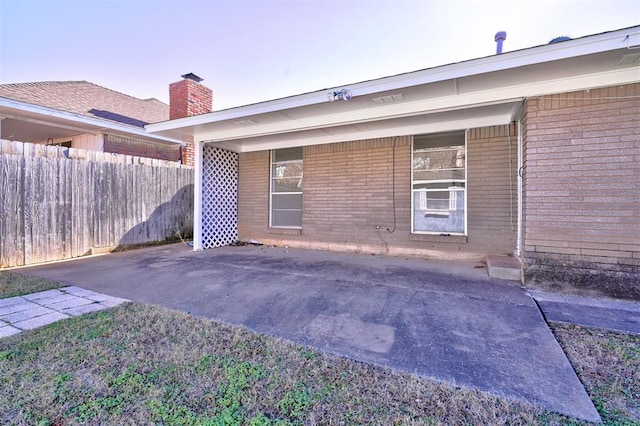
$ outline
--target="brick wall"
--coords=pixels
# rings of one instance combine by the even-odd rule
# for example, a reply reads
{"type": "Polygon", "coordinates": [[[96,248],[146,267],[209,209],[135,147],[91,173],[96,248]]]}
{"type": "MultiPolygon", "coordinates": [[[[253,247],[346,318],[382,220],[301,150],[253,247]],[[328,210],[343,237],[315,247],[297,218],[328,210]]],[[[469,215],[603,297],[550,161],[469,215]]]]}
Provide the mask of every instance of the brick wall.
{"type": "Polygon", "coordinates": [[[181,147],[177,145],[165,145],[144,141],[105,134],[104,139],[103,152],[152,158],[171,161],[180,161],[180,151],[181,147]]]}
{"type": "Polygon", "coordinates": [[[484,251],[500,253],[513,253],[516,247],[517,225],[517,125],[513,123],[509,126],[495,126],[468,130],[467,142],[468,146],[467,167],[468,214],[467,218],[469,238],[484,251]]]}
{"type": "Polygon", "coordinates": [[[528,264],[525,275],[528,284],[569,290],[592,291],[618,297],[640,298],[640,99],[640,83],[528,99],[526,106],[526,119],[524,144],[526,173],[524,182],[525,228],[525,257],[528,264]]]}
{"type": "Polygon", "coordinates": [[[192,142],[185,142],[185,144],[182,148],[182,164],[193,167],[195,166],[195,144],[192,142]]]}
{"type": "Polygon", "coordinates": [[[174,119],[208,113],[212,111],[212,90],[205,86],[191,79],[186,78],[182,80],[169,85],[170,103],[170,119],[174,119]]]}
{"type": "Polygon", "coordinates": [[[517,146],[515,136],[512,132],[512,166],[509,165],[509,139],[506,126],[472,130],[468,136],[468,236],[411,235],[411,137],[395,138],[395,231],[394,227],[393,164],[394,138],[368,140],[304,147],[304,156],[303,230],[269,229],[269,151],[241,153],[239,180],[239,236],[243,239],[251,238],[277,244],[287,244],[305,247],[397,254],[411,254],[432,257],[463,257],[479,259],[488,252],[511,253],[515,247],[515,222],[511,223],[512,213],[517,218],[515,170],[517,146]],[[513,191],[508,187],[512,173],[513,191]]]}
{"type": "Polygon", "coordinates": [[[265,236],[269,221],[269,198],[270,160],[269,151],[258,151],[260,152],[240,153],[239,158],[238,204],[238,233],[240,238],[244,237],[248,239],[253,238],[261,238],[265,236]]]}

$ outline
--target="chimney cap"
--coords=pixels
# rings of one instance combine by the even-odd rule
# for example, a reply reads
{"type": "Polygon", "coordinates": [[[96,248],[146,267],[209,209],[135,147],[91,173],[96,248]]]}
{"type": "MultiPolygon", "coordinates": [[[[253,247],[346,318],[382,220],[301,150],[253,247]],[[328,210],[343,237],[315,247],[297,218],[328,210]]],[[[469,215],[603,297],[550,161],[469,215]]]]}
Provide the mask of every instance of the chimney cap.
{"type": "Polygon", "coordinates": [[[186,73],[188,74],[184,74],[180,76],[185,79],[189,79],[194,81],[198,83],[204,80],[204,79],[193,73],[186,73]]]}
{"type": "Polygon", "coordinates": [[[494,41],[497,42],[501,40],[503,41],[506,40],[507,34],[505,31],[500,31],[495,34],[494,41]]]}

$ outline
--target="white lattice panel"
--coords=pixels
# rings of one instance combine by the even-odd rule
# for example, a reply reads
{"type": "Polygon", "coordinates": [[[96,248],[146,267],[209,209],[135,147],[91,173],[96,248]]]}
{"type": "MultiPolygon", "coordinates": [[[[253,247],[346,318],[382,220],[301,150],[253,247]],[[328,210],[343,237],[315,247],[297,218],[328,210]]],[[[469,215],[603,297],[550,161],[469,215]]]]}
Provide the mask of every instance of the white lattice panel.
{"type": "Polygon", "coordinates": [[[238,154],[233,152],[204,145],[203,152],[202,197],[202,245],[204,249],[228,245],[236,242],[238,237],[237,220],[238,158],[238,154]]]}

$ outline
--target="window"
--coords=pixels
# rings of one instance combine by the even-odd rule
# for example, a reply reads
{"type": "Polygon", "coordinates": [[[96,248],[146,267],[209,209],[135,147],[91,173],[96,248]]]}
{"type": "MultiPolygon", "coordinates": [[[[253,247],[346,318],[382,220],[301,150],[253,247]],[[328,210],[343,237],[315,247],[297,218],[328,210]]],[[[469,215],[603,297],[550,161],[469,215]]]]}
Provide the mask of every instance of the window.
{"type": "Polygon", "coordinates": [[[270,227],[298,228],[302,227],[302,191],[303,170],[302,147],[294,148],[271,150],[270,223],[270,227]]]}
{"type": "Polygon", "coordinates": [[[412,233],[461,234],[466,234],[465,206],[466,202],[466,158],[465,131],[447,133],[415,136],[413,141],[412,162],[412,233]]]}

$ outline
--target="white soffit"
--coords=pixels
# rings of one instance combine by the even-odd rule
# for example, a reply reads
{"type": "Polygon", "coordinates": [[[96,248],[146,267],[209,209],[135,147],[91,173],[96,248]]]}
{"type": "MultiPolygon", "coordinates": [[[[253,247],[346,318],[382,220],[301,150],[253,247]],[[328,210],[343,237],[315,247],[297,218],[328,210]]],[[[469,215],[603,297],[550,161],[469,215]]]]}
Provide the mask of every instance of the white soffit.
{"type": "MultiPolygon", "coordinates": [[[[505,85],[513,84],[511,95],[501,99],[525,96],[532,96],[549,93],[544,86],[549,81],[571,80],[580,77],[592,76],[591,81],[583,81],[581,85],[567,85],[566,90],[578,90],[605,84],[613,85],[638,80],[638,68],[630,78],[631,69],[622,70],[617,62],[621,54],[613,61],[603,57],[611,54],[615,51],[628,53],[628,48],[640,38],[640,26],[636,26],[558,43],[540,46],[388,77],[343,86],[339,88],[330,88],[315,92],[194,116],[145,126],[149,132],[168,134],[172,131],[184,132],[194,136],[194,140],[207,140],[220,130],[219,124],[227,122],[241,122],[252,118],[259,122],[268,115],[271,122],[275,114],[284,122],[284,118],[294,111],[313,110],[316,116],[342,110],[346,114],[356,115],[360,108],[359,99],[366,98],[371,102],[372,98],[387,96],[400,92],[410,98],[407,89],[449,81],[453,88],[462,79],[474,76],[505,86],[496,76],[508,70],[523,71],[525,67],[543,66],[543,72],[531,77],[516,78],[505,85]],[[354,94],[349,107],[335,106],[345,101],[331,102],[333,110],[327,107],[326,92],[348,88],[354,94]],[[587,61],[589,70],[585,70],[585,64],[575,67],[569,65],[573,59],[579,60],[583,58],[587,61]],[[611,79],[599,78],[611,72],[611,79]],[[528,85],[530,90],[516,90],[528,85]],[[621,74],[615,75],[618,70],[621,74]]],[[[373,104],[384,108],[404,104],[400,102],[373,104]]],[[[288,130],[272,130],[277,131],[289,131],[302,130],[299,126],[288,125],[288,130]]],[[[256,136],[257,132],[246,135],[236,132],[237,137],[256,136]]],[[[346,120],[338,120],[330,124],[338,125],[346,120]]],[[[371,115],[368,119],[381,119],[371,115]]]]}
{"type": "Polygon", "coordinates": [[[30,123],[55,129],[66,129],[76,134],[89,133],[87,134],[110,133],[116,135],[128,137],[135,137],[159,143],[184,145],[183,141],[170,137],[148,133],[144,128],[86,116],[6,98],[0,97],[0,116],[19,122],[30,123]]]}
{"type": "Polygon", "coordinates": [[[234,140],[203,141],[214,146],[237,152],[246,152],[342,142],[354,140],[421,134],[497,125],[504,125],[510,123],[522,104],[520,99],[505,103],[468,108],[462,110],[450,111],[415,116],[329,127],[318,128],[280,134],[275,134],[252,138],[246,138],[234,140]]]}

